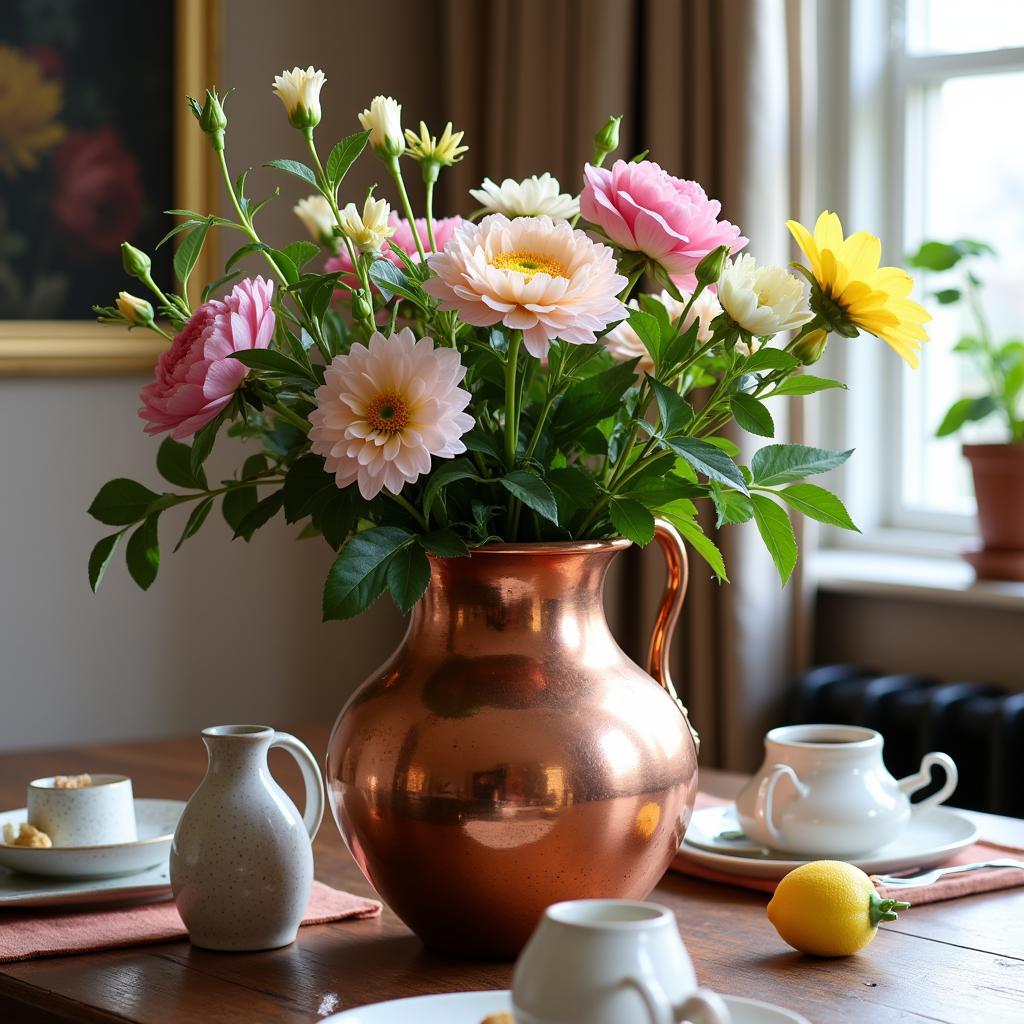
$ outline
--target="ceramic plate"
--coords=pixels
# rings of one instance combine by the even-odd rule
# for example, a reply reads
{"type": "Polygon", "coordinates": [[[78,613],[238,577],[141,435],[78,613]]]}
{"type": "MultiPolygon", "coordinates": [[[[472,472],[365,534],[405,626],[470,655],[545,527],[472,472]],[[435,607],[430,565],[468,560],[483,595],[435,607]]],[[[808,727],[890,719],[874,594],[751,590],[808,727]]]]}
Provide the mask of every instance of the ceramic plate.
{"type": "MultiPolygon", "coordinates": [[[[820,856],[798,857],[791,854],[762,849],[743,839],[722,839],[719,834],[739,829],[733,805],[695,810],[679,854],[688,860],[725,873],[777,880],[803,863],[824,858],[820,856]]],[[[906,830],[895,840],[870,854],[843,858],[868,873],[889,873],[901,870],[930,867],[940,863],[977,840],[977,827],[964,816],[941,806],[913,816],[906,830]]]]}
{"type": "MultiPolygon", "coordinates": [[[[509,991],[489,991],[423,996],[374,1004],[343,1012],[324,1019],[323,1024],[408,1024],[412,1020],[418,1024],[479,1024],[488,1015],[511,1010],[509,991]]],[[[731,1013],[732,1024],[809,1024],[805,1018],[791,1011],[757,1001],[731,996],[722,996],[731,1013]]]]}
{"type": "MultiPolygon", "coordinates": [[[[27,848],[0,844],[0,867],[16,872],[53,878],[108,879],[130,875],[162,865],[166,869],[173,834],[185,804],[179,801],[155,799],[136,799],[134,803],[138,836],[135,842],[98,846],[76,847],[27,848]]],[[[27,811],[23,808],[0,813],[0,831],[6,822],[14,825],[16,831],[19,824],[27,820],[27,811]]]]}
{"type": "Polygon", "coordinates": [[[126,904],[164,901],[173,897],[166,858],[163,863],[137,874],[105,879],[64,879],[13,872],[0,866],[0,908],[29,907],[86,906],[109,903],[126,904]]]}

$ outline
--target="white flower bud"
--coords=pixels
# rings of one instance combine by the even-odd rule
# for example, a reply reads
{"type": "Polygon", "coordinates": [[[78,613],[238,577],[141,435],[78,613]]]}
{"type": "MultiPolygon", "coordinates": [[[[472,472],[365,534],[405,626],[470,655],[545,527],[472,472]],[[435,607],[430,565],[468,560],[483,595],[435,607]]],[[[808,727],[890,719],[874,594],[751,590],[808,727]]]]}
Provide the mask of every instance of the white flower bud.
{"type": "Polygon", "coordinates": [[[286,110],[290,123],[297,129],[304,130],[314,128],[321,121],[320,92],[325,80],[325,73],[310,66],[306,70],[296,67],[289,71],[284,71],[274,79],[273,88],[275,93],[281,100],[286,110]]]}
{"type": "Polygon", "coordinates": [[[370,107],[358,115],[362,127],[370,132],[369,143],[379,156],[390,157],[397,157],[403,154],[406,145],[401,123],[401,105],[392,97],[376,96],[371,102],[370,107]]]}

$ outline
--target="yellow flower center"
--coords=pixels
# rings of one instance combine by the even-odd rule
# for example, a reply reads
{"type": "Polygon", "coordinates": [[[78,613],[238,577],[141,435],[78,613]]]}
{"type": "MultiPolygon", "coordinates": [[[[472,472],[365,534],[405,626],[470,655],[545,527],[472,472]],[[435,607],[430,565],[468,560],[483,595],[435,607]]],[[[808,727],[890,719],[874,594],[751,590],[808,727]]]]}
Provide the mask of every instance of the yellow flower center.
{"type": "Polygon", "coordinates": [[[366,413],[366,420],[376,432],[391,435],[399,433],[410,423],[410,410],[402,396],[395,392],[387,392],[376,396],[369,406],[366,413]]]}
{"type": "Polygon", "coordinates": [[[490,264],[497,269],[517,272],[522,274],[529,280],[538,273],[545,273],[552,277],[560,277],[564,278],[568,276],[564,267],[557,261],[549,257],[528,252],[514,251],[499,253],[490,260],[490,264]]]}

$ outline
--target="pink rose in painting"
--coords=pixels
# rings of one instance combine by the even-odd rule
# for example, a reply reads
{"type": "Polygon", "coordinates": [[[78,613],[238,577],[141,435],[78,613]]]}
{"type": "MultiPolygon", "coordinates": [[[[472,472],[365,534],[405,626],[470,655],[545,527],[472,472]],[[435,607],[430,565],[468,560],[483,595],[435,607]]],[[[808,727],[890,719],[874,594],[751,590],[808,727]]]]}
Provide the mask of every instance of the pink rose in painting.
{"type": "Polygon", "coordinates": [[[585,185],[580,198],[582,216],[601,229],[613,243],[624,249],[642,253],[663,266],[681,287],[692,290],[696,283],[692,274],[701,259],[719,245],[729,245],[732,253],[739,252],[748,242],[736,226],[718,218],[722,205],[716,200],[709,200],[699,183],[671,176],[653,161],[630,163],[619,160],[609,169],[585,166],[585,185]]]}
{"type": "Polygon", "coordinates": [[[56,223],[76,246],[97,253],[116,253],[124,239],[133,235],[139,224],[144,198],[137,160],[125,147],[115,129],[108,127],[91,132],[79,131],[70,133],[54,151],[55,194],[51,205],[56,223]]]}
{"type": "Polygon", "coordinates": [[[275,315],[271,307],[274,283],[259,277],[237,283],[231,293],[222,300],[211,300],[199,306],[158,362],[154,381],[141,391],[140,417],[146,421],[145,433],[157,434],[170,430],[174,438],[179,440],[191,436],[208,423],[229,403],[248,372],[248,367],[230,357],[232,352],[268,347],[274,331],[275,315]]]}

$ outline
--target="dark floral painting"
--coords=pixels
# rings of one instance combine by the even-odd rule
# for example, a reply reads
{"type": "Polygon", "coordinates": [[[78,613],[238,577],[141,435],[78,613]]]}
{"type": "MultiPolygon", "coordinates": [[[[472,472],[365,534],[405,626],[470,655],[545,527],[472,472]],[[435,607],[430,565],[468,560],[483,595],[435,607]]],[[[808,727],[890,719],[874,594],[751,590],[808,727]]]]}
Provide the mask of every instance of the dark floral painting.
{"type": "MultiPolygon", "coordinates": [[[[120,241],[130,237],[143,249],[152,253],[165,228],[160,212],[173,206],[173,129],[174,69],[173,0],[4,0],[0,29],[0,319],[88,319],[97,296],[112,295],[121,287],[120,241]]],[[[156,251],[154,272],[158,279],[170,268],[169,246],[156,251]]]]}

